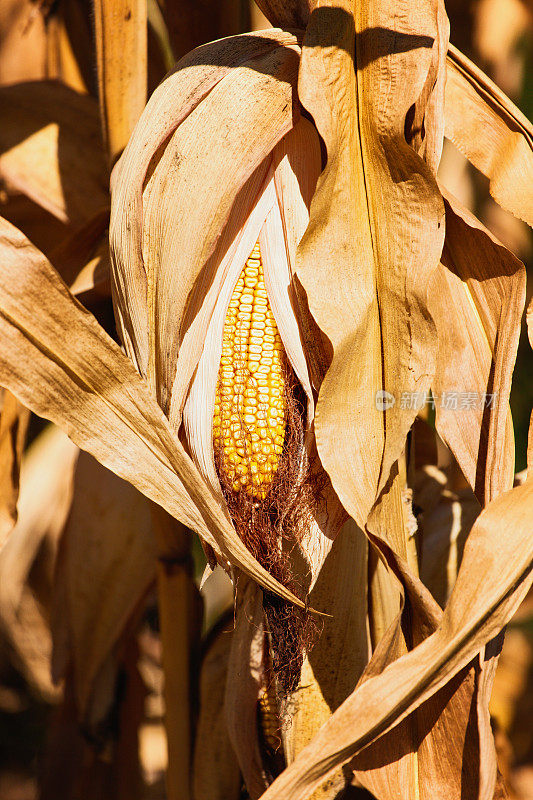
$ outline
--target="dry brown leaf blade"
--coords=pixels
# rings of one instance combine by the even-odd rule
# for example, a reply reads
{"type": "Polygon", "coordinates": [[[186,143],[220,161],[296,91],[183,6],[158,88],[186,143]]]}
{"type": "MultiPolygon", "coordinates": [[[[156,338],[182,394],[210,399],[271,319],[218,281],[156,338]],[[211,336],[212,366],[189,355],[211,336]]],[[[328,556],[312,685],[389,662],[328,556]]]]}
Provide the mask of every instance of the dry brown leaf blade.
{"type": "MultiPolygon", "coordinates": [[[[218,83],[234,69],[248,63],[251,70],[257,66],[256,61],[285,46],[294,46],[296,42],[294,35],[277,30],[233,37],[201,46],[184,57],[153,94],[129,144],[115,168],[112,178],[113,204],[110,233],[111,252],[114,260],[113,279],[116,317],[122,340],[128,354],[144,377],[148,372],[150,346],[149,342],[148,279],[143,262],[143,242],[142,227],[143,205],[142,191],[152,159],[162,144],[168,140],[180,124],[210,93],[218,83]]],[[[195,188],[199,179],[195,175],[195,188]]]]}
{"type": "Polygon", "coordinates": [[[96,457],[103,465],[133,485],[179,520],[194,530],[215,549],[224,562],[230,561],[264,586],[298,605],[303,605],[255,561],[205,484],[144,383],[129,360],[90,315],[72,297],[49,263],[20,232],[4,220],[1,233],[2,267],[0,297],[0,326],[4,344],[0,356],[0,382],[10,389],[32,410],[64,427],[73,441],[96,457]],[[64,330],[69,329],[69,338],[65,339],[64,330]]]}
{"type": "Polygon", "coordinates": [[[280,775],[263,796],[263,800],[305,800],[330,772],[398,724],[409,714],[434,695],[467,665],[510,619],[532,584],[533,546],[530,534],[530,524],[533,508],[533,480],[529,479],[522,485],[500,496],[485,509],[476,522],[466,544],[463,560],[456,584],[437,630],[414,649],[385,668],[381,674],[367,678],[333,715],[295,762],[280,775]],[[505,520],[506,536],[501,537],[502,519],[505,520]]]}
{"type": "Polygon", "coordinates": [[[430,308],[438,329],[439,351],[433,389],[436,399],[436,424],[439,434],[450,447],[479,500],[484,504],[512,485],[514,469],[514,440],[508,404],[512,373],[517,349],[525,291],[525,272],[522,263],[502,245],[465,209],[450,195],[446,193],[446,240],[441,264],[430,287],[430,308]]]}
{"type": "Polygon", "coordinates": [[[458,148],[489,180],[490,193],[501,206],[529,224],[533,226],[533,125],[498,87],[473,63],[456,48],[450,45],[448,53],[445,111],[445,134],[458,148]]]}
{"type": "Polygon", "coordinates": [[[19,478],[22,455],[25,445],[27,428],[29,421],[29,411],[9,392],[5,389],[0,388],[0,549],[6,540],[17,520],[17,503],[19,491],[19,478]]]}
{"type": "Polygon", "coordinates": [[[52,645],[49,619],[57,546],[68,515],[72,494],[72,479],[79,452],[77,447],[59,430],[50,426],[32,444],[26,454],[22,468],[19,504],[19,518],[11,536],[0,551],[0,624],[3,639],[11,649],[14,660],[31,687],[48,700],[57,700],[57,689],[52,682],[50,668],[52,645]],[[40,585],[36,586],[32,578],[32,567],[37,561],[40,568],[40,585]]]}
{"type": "Polygon", "coordinates": [[[0,174],[8,190],[21,192],[58,219],[75,227],[83,224],[108,204],[108,173],[103,150],[96,103],[93,98],[80,94],[58,82],[42,81],[0,87],[0,103],[10,125],[2,125],[0,132],[0,174]]]}
{"type": "Polygon", "coordinates": [[[85,714],[94,680],[135,608],[155,576],[156,542],[153,535],[149,501],[129,484],[108,471],[86,453],[79,456],[74,477],[72,502],[68,519],[62,535],[54,598],[52,625],[53,637],[56,647],[53,672],[56,680],[65,676],[64,671],[71,658],[78,711],[81,715],[85,714]]]}
{"type": "Polygon", "coordinates": [[[425,304],[424,287],[438,263],[444,236],[442,199],[430,170],[404,139],[405,114],[421,95],[432,61],[432,45],[438,31],[432,4],[425,4],[413,20],[404,19],[404,33],[396,39],[396,51],[390,53],[390,32],[397,23],[392,5],[382,3],[376,18],[364,4],[352,15],[352,3],[346,2],[340,7],[322,6],[314,11],[304,40],[299,82],[300,99],[312,115],[326,146],[329,158],[312,202],[310,223],[299,249],[298,277],[307,293],[310,311],[332,344],[332,361],[321,388],[317,409],[316,432],[319,455],[345,508],[362,527],[402,448],[416,412],[400,409],[400,393],[428,390],[436,348],[435,332],[425,304]],[[387,407],[388,396],[376,395],[384,390],[398,399],[387,407]],[[376,397],[385,399],[385,413],[376,407],[376,397]],[[398,95],[391,98],[390,86],[396,87],[398,95]],[[352,58],[358,59],[356,74],[352,58]]]}

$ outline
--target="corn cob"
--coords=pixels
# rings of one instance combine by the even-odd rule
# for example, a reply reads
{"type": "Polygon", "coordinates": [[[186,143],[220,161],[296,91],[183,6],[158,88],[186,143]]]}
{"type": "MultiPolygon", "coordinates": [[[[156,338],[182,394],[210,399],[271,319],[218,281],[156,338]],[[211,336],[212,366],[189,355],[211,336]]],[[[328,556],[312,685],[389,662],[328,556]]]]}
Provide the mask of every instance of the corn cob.
{"type": "Polygon", "coordinates": [[[260,247],[257,241],[235,286],[226,317],[223,333],[223,344],[216,393],[213,423],[214,446],[224,478],[234,492],[244,491],[255,499],[264,499],[267,495],[278,466],[284,443],[286,408],[284,392],[284,348],[269,304],[265,287],[260,247]]]}
{"type": "Polygon", "coordinates": [[[262,735],[265,743],[271,751],[275,754],[281,751],[282,743],[281,737],[280,722],[278,714],[278,704],[274,684],[272,681],[268,686],[261,691],[258,702],[258,719],[262,735]]]}

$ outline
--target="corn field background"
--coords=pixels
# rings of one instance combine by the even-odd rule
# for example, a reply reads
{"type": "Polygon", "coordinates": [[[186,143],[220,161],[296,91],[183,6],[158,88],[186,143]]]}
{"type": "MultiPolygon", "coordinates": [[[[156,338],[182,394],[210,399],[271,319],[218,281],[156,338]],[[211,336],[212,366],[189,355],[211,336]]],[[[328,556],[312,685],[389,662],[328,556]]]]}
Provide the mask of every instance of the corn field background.
{"type": "Polygon", "coordinates": [[[0,606],[0,800],[373,800],[531,800],[533,796],[533,311],[530,286],[533,245],[533,7],[530,0],[364,0],[91,0],[0,0],[0,606]]]}

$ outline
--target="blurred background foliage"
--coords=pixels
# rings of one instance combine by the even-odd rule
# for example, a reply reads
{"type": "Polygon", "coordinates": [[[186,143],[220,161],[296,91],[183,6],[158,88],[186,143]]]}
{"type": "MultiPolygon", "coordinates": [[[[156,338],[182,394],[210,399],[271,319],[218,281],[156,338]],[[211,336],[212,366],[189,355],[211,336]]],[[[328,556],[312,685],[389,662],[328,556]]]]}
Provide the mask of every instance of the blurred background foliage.
{"type": "MultiPolygon", "coordinates": [[[[24,579],[29,598],[23,622],[27,642],[15,644],[5,626],[0,627],[0,799],[5,800],[92,798],[127,800],[164,798],[166,751],[158,606],[153,586],[129,625],[130,636],[116,646],[112,700],[106,699],[105,721],[79,728],[68,681],[58,687],[50,682],[49,604],[59,540],[69,513],[68,507],[61,522],[54,520],[38,540],[24,579]]],[[[85,130],[98,124],[96,62],[91,4],[82,0],[0,0],[0,87],[52,79],[89,98],[83,106],[85,130]]],[[[448,0],[446,5],[451,25],[451,41],[477,64],[502,88],[530,119],[533,115],[533,3],[529,0],[448,0]]],[[[508,631],[495,682],[491,710],[502,770],[515,800],[533,800],[533,598],[529,596],[508,631]]],[[[268,23],[251,0],[148,0],[148,93],[152,92],[176,60],[201,43],[244,31],[268,27],[268,23]]],[[[17,145],[9,134],[9,116],[5,107],[0,136],[0,214],[15,224],[52,260],[69,261],[69,242],[87,223],[105,230],[107,194],[103,147],[99,177],[101,194],[90,209],[90,198],[82,199],[76,215],[70,206],[61,218],[9,182],[9,170],[1,169],[2,159],[17,145]],[[99,202],[102,213],[94,217],[99,202]]],[[[531,229],[495,204],[488,194],[488,182],[446,141],[440,172],[449,189],[487,225],[509,249],[525,262],[528,272],[528,302],[532,294],[533,240],[531,229]]],[[[511,397],[516,437],[516,472],[525,469],[528,424],[533,403],[533,363],[524,328],[519,350],[511,397]]],[[[203,588],[205,655],[216,640],[209,632],[231,622],[231,590],[227,579],[219,569],[203,588]]],[[[82,298],[111,333],[115,331],[105,280],[100,290],[82,298]]],[[[58,486],[73,479],[77,455],[62,443],[57,452],[58,486]]],[[[55,121],[56,108],[50,106],[47,117],[32,124],[32,109],[17,109],[28,116],[28,137],[55,121]]],[[[194,544],[194,578],[199,585],[204,561],[199,545],[194,544]]],[[[29,443],[42,433],[45,423],[34,418],[30,423],[29,443]]],[[[105,248],[87,254],[95,269],[107,259],[105,248]]],[[[28,474],[39,465],[38,451],[26,457],[28,474]]],[[[80,118],[69,121],[79,126],[80,118]]]]}

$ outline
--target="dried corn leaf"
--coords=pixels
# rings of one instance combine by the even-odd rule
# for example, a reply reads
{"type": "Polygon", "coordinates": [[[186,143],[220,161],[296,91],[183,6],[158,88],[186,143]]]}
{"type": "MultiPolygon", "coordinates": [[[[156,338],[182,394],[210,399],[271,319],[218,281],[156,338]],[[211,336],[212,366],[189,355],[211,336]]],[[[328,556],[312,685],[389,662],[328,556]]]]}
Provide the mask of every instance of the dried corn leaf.
{"type": "Polygon", "coordinates": [[[235,37],[200,47],[182,60],[151,97],[145,112],[113,174],[110,240],[114,265],[113,276],[117,319],[125,348],[143,376],[149,374],[163,408],[167,410],[176,363],[179,328],[187,295],[210,254],[227,219],[236,194],[254,170],[293,123],[290,80],[295,81],[298,62],[294,35],[269,30],[266,34],[235,37]],[[236,113],[250,120],[244,139],[244,127],[232,124],[236,113]],[[143,215],[147,216],[147,230],[143,237],[143,215]],[[189,201],[193,190],[196,198],[193,206],[189,201]],[[202,148],[198,147],[199,130],[202,136],[202,148]],[[184,157],[194,151],[194,159],[184,157]],[[145,197],[142,191],[148,178],[145,197]]]}
{"type": "MultiPolygon", "coordinates": [[[[310,744],[263,795],[263,800],[304,800],[333,770],[391,729],[443,688],[496,636],[513,615],[532,583],[533,546],[529,530],[533,506],[533,481],[529,478],[524,484],[500,496],[485,509],[476,522],[466,543],[463,560],[456,584],[436,631],[410,652],[386,667],[381,674],[369,676],[333,715],[310,744]],[[500,535],[503,524],[506,532],[505,538],[500,535]]],[[[492,798],[496,776],[495,769],[483,777],[483,798],[492,798]]]]}
{"type": "Polygon", "coordinates": [[[445,606],[453,587],[462,558],[465,541],[480,510],[479,504],[470,488],[454,491],[449,487],[445,473],[435,466],[428,465],[417,471],[415,476],[414,503],[421,510],[418,516],[419,534],[422,538],[420,572],[421,578],[441,607],[445,606]]]}
{"type": "MultiPolygon", "coordinates": [[[[285,755],[288,763],[292,763],[298,754],[311,740],[321,726],[354,689],[367,664],[371,650],[368,632],[367,615],[368,610],[366,586],[368,541],[352,520],[347,520],[339,532],[322,565],[315,583],[309,595],[310,603],[330,615],[320,623],[320,636],[304,660],[299,686],[286,702],[286,720],[282,730],[285,755]]],[[[331,797],[332,783],[341,789],[345,779],[340,770],[333,777],[323,797],[331,797]]]]}
{"type": "Polygon", "coordinates": [[[474,64],[451,44],[448,51],[445,111],[445,134],[459,149],[490,181],[490,193],[501,206],[533,226],[533,127],[531,123],[498,87],[474,64]]]}
{"type": "Polygon", "coordinates": [[[44,79],[46,72],[46,35],[44,18],[42,14],[37,11],[33,0],[4,0],[0,5],[0,85],[24,81],[44,79]]]}
{"type": "Polygon", "coordinates": [[[514,469],[514,439],[508,404],[512,372],[518,341],[525,289],[525,275],[523,265],[465,209],[451,197],[447,195],[446,210],[446,240],[441,263],[429,291],[430,308],[437,326],[439,341],[439,351],[433,389],[437,400],[436,425],[441,438],[449,445],[465,476],[483,505],[512,485],[514,469]]]}
{"type": "Polygon", "coordinates": [[[47,42],[46,77],[58,80],[77,91],[96,96],[95,53],[92,16],[93,12],[92,4],[81,3],[77,0],[62,0],[45,9],[47,42]]]}
{"type": "Polygon", "coordinates": [[[17,503],[19,491],[19,477],[22,454],[25,446],[26,432],[29,419],[29,411],[8,391],[0,388],[0,548],[4,543],[17,520],[17,503]]]}
{"type": "Polygon", "coordinates": [[[231,561],[264,586],[298,604],[303,605],[263,569],[250,554],[190,460],[146,386],[127,358],[90,315],[72,297],[52,267],[21,233],[4,220],[1,227],[2,272],[0,278],[0,326],[3,342],[0,358],[0,382],[11,390],[32,410],[66,428],[73,441],[96,457],[105,466],[132,484],[148,497],[164,507],[171,515],[197,532],[220,556],[223,562],[231,561]]]}
{"type": "Polygon", "coordinates": [[[443,206],[436,182],[428,167],[404,140],[404,122],[408,110],[420,97],[433,61],[432,44],[438,32],[432,3],[402,18],[402,31],[392,39],[389,34],[397,24],[392,4],[358,6],[354,16],[349,1],[338,7],[321,6],[313,14],[304,41],[299,83],[300,100],[313,117],[327,148],[328,162],[312,202],[310,224],[300,245],[297,275],[307,294],[310,311],[333,347],[332,362],[321,388],[317,409],[316,436],[320,458],[344,507],[362,527],[402,450],[416,411],[401,410],[398,402],[384,412],[376,408],[376,392],[384,390],[398,397],[403,392],[421,392],[428,389],[436,352],[436,336],[425,303],[425,287],[438,263],[444,237],[443,206]]]}
{"type": "Polygon", "coordinates": [[[241,578],[237,583],[237,603],[235,623],[228,659],[224,704],[227,731],[249,794],[253,800],[263,795],[268,785],[268,781],[260,748],[257,705],[260,693],[265,684],[264,661],[265,620],[262,602],[262,593],[256,584],[241,578]]]}
{"type": "Polygon", "coordinates": [[[57,690],[52,684],[50,670],[52,647],[49,619],[57,546],[69,512],[72,494],[72,479],[79,450],[59,429],[50,427],[32,445],[23,463],[19,504],[19,518],[13,533],[0,552],[0,628],[14,655],[14,659],[31,687],[47,700],[57,699],[57,690]],[[37,562],[39,579],[36,584],[31,572],[37,562]]]}
{"type": "Polygon", "coordinates": [[[76,226],[82,225],[108,204],[108,175],[101,140],[96,102],[91,98],[77,93],[59,83],[47,81],[14,85],[0,88],[0,103],[9,122],[0,128],[0,178],[5,182],[7,193],[20,192],[61,221],[76,226]]]}
{"type": "Polygon", "coordinates": [[[228,736],[224,713],[224,696],[221,690],[227,679],[229,655],[233,635],[232,622],[220,627],[210,635],[202,662],[200,677],[199,715],[195,743],[193,770],[194,800],[240,800],[242,780],[236,758],[228,736]]]}
{"type": "Polygon", "coordinates": [[[147,0],[94,0],[94,16],[100,105],[104,134],[111,165],[123,150],[146,102],[147,82],[147,0]]]}
{"type": "Polygon", "coordinates": [[[72,676],[79,714],[85,715],[94,680],[135,608],[155,576],[155,539],[153,535],[149,501],[129,484],[110,473],[86,453],[81,453],[76,468],[70,514],[63,533],[54,593],[53,638],[55,643],[54,662],[54,676],[56,680],[64,676],[69,666],[73,668],[72,676]]]}
{"type": "Polygon", "coordinates": [[[110,296],[110,263],[108,234],[109,218],[109,209],[103,209],[85,224],[64,239],[52,249],[49,256],[50,260],[74,295],[78,296],[95,289],[101,294],[110,296]]]}

